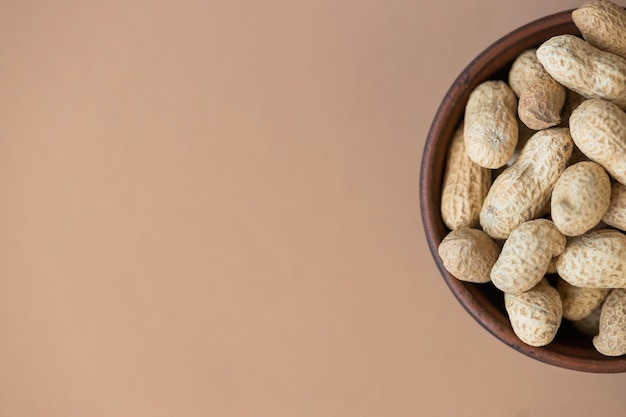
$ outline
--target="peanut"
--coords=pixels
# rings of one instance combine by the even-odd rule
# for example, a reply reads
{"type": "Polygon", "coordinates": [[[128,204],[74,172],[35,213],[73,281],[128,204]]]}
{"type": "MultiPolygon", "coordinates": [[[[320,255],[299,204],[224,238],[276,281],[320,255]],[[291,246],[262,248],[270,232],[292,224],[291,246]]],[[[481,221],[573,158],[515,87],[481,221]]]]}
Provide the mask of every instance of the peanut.
{"type": "Polygon", "coordinates": [[[477,229],[466,228],[462,228],[450,232],[443,240],[438,247],[438,252],[441,259],[446,270],[458,279],[464,281],[478,283],[490,282],[490,272],[500,253],[500,247],[487,234],[477,229]]]}
{"type": "Polygon", "coordinates": [[[572,138],[577,147],[590,159],[602,165],[611,176],[622,184],[626,185],[626,113],[612,103],[598,99],[591,99],[585,101],[574,110],[570,118],[570,126],[572,138]]]}
{"type": "Polygon", "coordinates": [[[591,337],[596,336],[599,332],[599,323],[601,314],[602,304],[599,305],[592,313],[585,317],[579,320],[572,322],[573,326],[581,333],[586,336],[591,337]]]}
{"type": "Polygon", "coordinates": [[[593,343],[596,349],[601,353],[608,356],[620,356],[626,354],[626,289],[622,288],[618,288],[611,291],[606,298],[602,307],[599,325],[599,334],[593,338],[593,343]]]}
{"type": "Polygon", "coordinates": [[[536,49],[530,49],[521,53],[513,63],[508,76],[509,84],[519,99],[518,106],[518,114],[521,121],[530,129],[538,130],[557,125],[561,122],[560,114],[566,98],[565,88],[553,79],[545,70],[536,57],[536,49]]]}
{"type": "Polygon", "coordinates": [[[626,108],[626,59],[611,53],[600,50],[582,39],[568,34],[554,36],[542,44],[537,50],[537,57],[546,70],[557,82],[587,98],[601,98],[614,103],[622,108],[626,108]]]}
{"type": "Polygon", "coordinates": [[[626,58],[626,10],[615,3],[607,0],[594,0],[583,5],[572,12],[572,19],[574,23],[580,31],[584,39],[592,45],[600,49],[626,58]]]}
{"type": "Polygon", "coordinates": [[[479,221],[479,216],[483,201],[491,184],[491,171],[480,166],[472,161],[466,153],[462,126],[457,129],[453,138],[448,152],[442,192],[441,213],[443,221],[449,229],[454,230],[464,227],[475,227],[479,221]]]}
{"type": "Polygon", "coordinates": [[[616,182],[611,185],[611,195],[610,204],[602,220],[608,225],[626,232],[626,186],[616,182]]]}
{"type": "Polygon", "coordinates": [[[566,236],[576,236],[584,234],[599,223],[610,204],[611,188],[610,178],[599,164],[589,161],[577,163],[566,168],[559,178],[554,188],[551,199],[551,217],[557,228],[566,236]]]}
{"type": "Polygon", "coordinates": [[[626,287],[626,236],[619,231],[611,229],[602,229],[589,232],[581,236],[573,238],[567,243],[565,249],[557,258],[556,265],[558,275],[570,284],[578,287],[597,288],[611,288],[626,287]]]}
{"type": "Polygon", "coordinates": [[[556,287],[561,297],[563,310],[563,317],[572,321],[578,321],[590,315],[597,307],[601,305],[610,289],[600,288],[583,288],[573,286],[563,279],[558,279],[556,287]]]}
{"type": "Polygon", "coordinates": [[[572,152],[573,145],[569,130],[565,128],[549,128],[535,133],[527,142],[514,163],[500,174],[494,181],[484,201],[480,215],[480,224],[485,232],[494,238],[507,238],[512,231],[526,221],[538,217],[548,204],[554,186],[560,175],[566,167],[572,152]]]}
{"type": "Polygon", "coordinates": [[[505,82],[492,80],[481,83],[471,93],[465,108],[464,133],[466,149],[470,158],[482,167],[493,169],[503,166],[513,155],[518,139],[518,128],[516,114],[517,100],[514,93],[505,82]]]}
{"type": "Polygon", "coordinates": [[[531,289],[543,278],[546,273],[552,257],[560,254],[565,247],[566,239],[559,231],[551,221],[544,219],[536,219],[524,223],[514,230],[505,242],[500,254],[491,271],[491,280],[496,287],[506,293],[518,294],[531,289]]]}
{"type": "Polygon", "coordinates": [[[560,326],[562,318],[562,304],[558,291],[549,284],[546,280],[542,279],[534,288],[517,295],[505,293],[504,297],[506,310],[509,316],[514,333],[518,336],[521,341],[529,345],[538,347],[549,344],[554,338],[560,326]]]}

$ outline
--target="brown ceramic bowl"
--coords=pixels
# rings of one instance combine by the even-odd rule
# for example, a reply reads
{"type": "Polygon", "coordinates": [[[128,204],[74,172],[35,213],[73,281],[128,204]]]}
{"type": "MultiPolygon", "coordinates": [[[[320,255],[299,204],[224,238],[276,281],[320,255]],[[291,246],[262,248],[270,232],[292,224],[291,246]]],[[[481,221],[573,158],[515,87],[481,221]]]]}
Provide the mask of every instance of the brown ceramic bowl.
{"type": "Polygon", "coordinates": [[[538,46],[551,37],[560,34],[581,35],[571,20],[571,9],[536,20],[508,34],[490,46],[471,62],[454,82],[442,101],[434,119],[425,144],[421,168],[420,189],[421,213],[426,236],[432,254],[445,281],[454,295],[472,317],[488,331],[507,345],[528,356],[548,364],[579,371],[606,373],[626,372],[626,357],[606,357],[597,352],[592,344],[591,338],[583,336],[570,324],[564,320],[553,342],[546,346],[537,348],[524,344],[514,334],[504,307],[503,294],[491,284],[476,284],[459,281],[445,270],[436,248],[449,231],[443,223],[440,212],[441,192],[446,153],[456,126],[460,123],[468,96],[475,86],[488,79],[506,79],[511,64],[520,53],[529,48],[538,46]]]}

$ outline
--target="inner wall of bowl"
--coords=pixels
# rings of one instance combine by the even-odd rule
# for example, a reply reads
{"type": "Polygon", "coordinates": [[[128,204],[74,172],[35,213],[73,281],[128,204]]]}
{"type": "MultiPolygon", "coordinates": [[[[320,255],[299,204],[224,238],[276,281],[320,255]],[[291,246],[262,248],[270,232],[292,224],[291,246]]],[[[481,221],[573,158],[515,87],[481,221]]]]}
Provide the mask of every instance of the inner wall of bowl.
{"type": "Polygon", "coordinates": [[[486,329],[504,342],[522,353],[547,363],[577,370],[596,372],[626,372],[626,359],[607,357],[597,352],[588,337],[584,337],[565,320],[554,341],[546,347],[536,348],[523,344],[512,331],[504,306],[502,293],[491,284],[476,284],[459,281],[445,270],[438,256],[437,247],[449,231],[442,221],[440,211],[441,191],[447,149],[457,127],[462,121],[463,112],[470,92],[481,82],[491,79],[507,80],[510,67],[517,56],[526,49],[537,47],[552,36],[563,34],[581,35],[571,20],[571,11],[565,11],[533,22],[514,31],[494,43],[466,67],[453,84],[443,101],[435,117],[425,146],[420,183],[422,216],[430,249],[447,284],[466,310],[486,329]],[[607,367],[607,362],[611,362],[611,368],[607,367]]]}

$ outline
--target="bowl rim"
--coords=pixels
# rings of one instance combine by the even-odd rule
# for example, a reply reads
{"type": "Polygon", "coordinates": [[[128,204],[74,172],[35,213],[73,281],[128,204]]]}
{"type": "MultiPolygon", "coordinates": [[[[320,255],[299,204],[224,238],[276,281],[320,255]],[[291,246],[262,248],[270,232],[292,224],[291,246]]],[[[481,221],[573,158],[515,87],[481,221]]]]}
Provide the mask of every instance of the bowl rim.
{"type": "Polygon", "coordinates": [[[521,342],[513,332],[507,317],[506,327],[498,310],[492,303],[484,303],[485,298],[479,289],[482,284],[475,284],[461,281],[452,276],[444,267],[437,250],[439,244],[448,232],[441,218],[439,203],[443,173],[432,169],[432,163],[435,159],[444,157],[454,130],[461,119],[465,101],[475,86],[493,76],[502,69],[502,62],[511,63],[520,50],[535,47],[552,36],[566,33],[580,35],[571,18],[573,8],[539,18],[516,29],[503,36],[485,49],[465,67],[452,84],[446,93],[434,117],[425,142],[420,170],[419,193],[422,222],[429,249],[446,284],[463,307],[481,326],[498,339],[522,354],[547,364],[571,370],[596,373],[615,373],[626,372],[626,356],[618,357],[607,357],[600,355],[594,358],[584,356],[581,349],[572,348],[550,344],[543,347],[532,347],[521,342]],[[444,138],[443,145],[438,139],[444,138]],[[456,123],[448,123],[452,119],[456,123]]]}

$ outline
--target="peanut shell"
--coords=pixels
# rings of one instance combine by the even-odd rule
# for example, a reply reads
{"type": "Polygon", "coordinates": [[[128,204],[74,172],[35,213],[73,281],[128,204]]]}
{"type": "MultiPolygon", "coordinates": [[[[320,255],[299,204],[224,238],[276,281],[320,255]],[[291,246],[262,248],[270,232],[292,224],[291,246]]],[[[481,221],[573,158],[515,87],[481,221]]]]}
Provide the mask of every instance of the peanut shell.
{"type": "Polygon", "coordinates": [[[611,186],[611,193],[610,204],[602,219],[607,225],[614,227],[623,231],[626,231],[626,186],[625,186],[615,181],[611,186]]]}
{"type": "Polygon", "coordinates": [[[503,166],[513,155],[518,139],[518,128],[516,116],[517,100],[515,94],[505,82],[497,80],[490,80],[479,84],[470,94],[465,108],[464,133],[466,149],[470,158],[482,167],[493,169],[503,166]]]}
{"type": "Polygon", "coordinates": [[[600,50],[577,36],[566,34],[552,37],[541,45],[537,50],[537,58],[549,74],[562,85],[588,98],[601,98],[614,103],[622,108],[626,108],[626,59],[614,54],[600,50]]]}
{"type": "Polygon", "coordinates": [[[551,221],[544,219],[538,219],[525,222],[513,231],[505,242],[500,254],[491,271],[491,280],[496,287],[506,293],[518,294],[531,289],[544,277],[553,256],[559,255],[565,247],[566,239],[559,231],[551,221]]]}
{"type": "Polygon", "coordinates": [[[561,122],[561,110],[564,104],[566,96],[565,88],[553,79],[545,70],[536,57],[536,48],[523,51],[513,63],[508,76],[509,84],[519,99],[518,104],[518,117],[529,129],[538,130],[557,125],[561,122]]]}
{"type": "Polygon", "coordinates": [[[594,0],[583,5],[572,12],[572,19],[586,41],[597,48],[626,58],[626,10],[622,7],[613,2],[606,0],[594,0]]]}
{"type": "Polygon", "coordinates": [[[626,287],[626,237],[622,232],[612,229],[602,229],[592,231],[569,240],[564,250],[557,258],[556,265],[559,276],[570,284],[578,287],[597,288],[613,288],[626,287]]]}
{"type": "Polygon", "coordinates": [[[622,184],[626,185],[626,113],[614,104],[598,99],[591,99],[583,102],[574,110],[570,118],[570,127],[572,138],[577,147],[590,159],[603,166],[611,176],[622,184]]]}
{"type": "Polygon", "coordinates": [[[596,336],[599,332],[599,323],[601,314],[602,304],[592,312],[592,313],[585,317],[579,320],[572,322],[573,326],[581,333],[586,336],[591,337],[596,336]]]}
{"type": "Polygon", "coordinates": [[[600,164],[589,161],[583,161],[570,166],[561,174],[553,190],[551,200],[551,217],[557,228],[566,236],[576,236],[584,234],[599,223],[610,204],[611,190],[610,178],[600,164]]]}
{"type": "Polygon", "coordinates": [[[572,321],[578,321],[590,315],[597,307],[601,305],[610,289],[600,288],[583,288],[573,286],[563,279],[558,279],[556,287],[561,297],[563,310],[563,317],[572,321]]]}
{"type": "Polygon", "coordinates": [[[529,345],[538,347],[547,345],[554,339],[562,321],[562,304],[558,291],[543,279],[533,288],[517,295],[505,293],[504,297],[506,310],[509,316],[514,333],[519,337],[521,341],[529,345]]]}
{"type": "Polygon", "coordinates": [[[462,228],[450,232],[443,240],[438,247],[438,253],[442,260],[445,269],[458,279],[464,281],[478,283],[490,282],[490,271],[497,259],[500,252],[499,246],[485,233],[476,229],[466,228],[462,228]]]}
{"type": "Polygon", "coordinates": [[[626,354],[626,289],[625,288],[614,289],[609,293],[604,302],[602,307],[599,325],[599,334],[593,338],[593,343],[598,352],[608,356],[620,356],[626,354]]]}
{"type": "Polygon", "coordinates": [[[485,197],[491,184],[491,171],[478,165],[470,159],[466,152],[462,125],[456,131],[448,152],[442,192],[441,212],[443,221],[449,229],[454,230],[464,227],[473,227],[478,225],[480,211],[485,197]]]}
{"type": "Polygon", "coordinates": [[[485,232],[494,238],[499,239],[506,239],[512,231],[526,221],[539,217],[549,203],[551,193],[560,175],[566,167],[572,152],[573,144],[568,128],[550,128],[537,132],[529,139],[513,164],[502,172],[494,181],[484,201],[480,215],[480,224],[485,232]]]}

